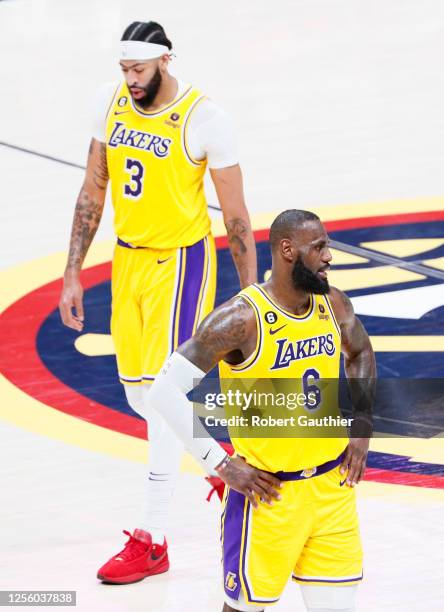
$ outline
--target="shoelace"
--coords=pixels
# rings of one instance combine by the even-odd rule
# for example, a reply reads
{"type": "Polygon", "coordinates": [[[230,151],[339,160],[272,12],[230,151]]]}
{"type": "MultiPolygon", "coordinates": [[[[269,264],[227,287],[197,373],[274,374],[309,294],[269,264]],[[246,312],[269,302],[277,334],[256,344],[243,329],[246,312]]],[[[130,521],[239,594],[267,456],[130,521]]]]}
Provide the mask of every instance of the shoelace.
{"type": "Polygon", "coordinates": [[[126,542],[125,546],[115,557],[119,557],[126,561],[130,561],[148,550],[149,546],[145,543],[133,537],[131,533],[123,529],[123,533],[129,537],[128,541],[126,542]]]}

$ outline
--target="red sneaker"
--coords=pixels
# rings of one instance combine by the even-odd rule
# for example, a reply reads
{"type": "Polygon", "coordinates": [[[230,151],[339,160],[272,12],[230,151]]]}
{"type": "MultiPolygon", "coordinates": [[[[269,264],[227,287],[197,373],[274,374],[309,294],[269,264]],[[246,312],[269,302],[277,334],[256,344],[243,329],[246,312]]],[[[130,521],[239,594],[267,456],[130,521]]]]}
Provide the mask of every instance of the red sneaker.
{"type": "Polygon", "coordinates": [[[132,536],[127,530],[122,532],[130,537],[126,543],[124,549],[114,556],[104,565],[99,570],[97,575],[98,579],[104,582],[114,584],[126,584],[139,581],[149,576],[166,572],[169,568],[169,563],[166,540],[165,539],[163,545],[153,544],[151,536],[148,532],[137,528],[132,536]]]}
{"type": "Polygon", "coordinates": [[[223,480],[216,476],[209,476],[204,479],[212,486],[212,487],[206,499],[209,502],[214,493],[216,493],[221,501],[222,501],[224,493],[225,488],[225,484],[223,480]]]}

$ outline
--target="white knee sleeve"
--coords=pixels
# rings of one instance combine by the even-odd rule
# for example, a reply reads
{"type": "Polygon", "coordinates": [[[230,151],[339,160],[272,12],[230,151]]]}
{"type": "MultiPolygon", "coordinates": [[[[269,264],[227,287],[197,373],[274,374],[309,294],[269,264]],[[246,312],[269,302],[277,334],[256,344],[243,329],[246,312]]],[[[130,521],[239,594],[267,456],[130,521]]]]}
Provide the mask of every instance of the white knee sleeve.
{"type": "Polygon", "coordinates": [[[146,410],[144,406],[143,389],[143,385],[123,385],[127,401],[132,410],[133,410],[145,419],[146,419],[146,410]]]}
{"type": "Polygon", "coordinates": [[[300,587],[306,608],[308,612],[355,612],[355,600],[357,589],[357,585],[347,586],[323,586],[301,585],[300,587]]]}
{"type": "Polygon", "coordinates": [[[183,451],[183,445],[162,417],[149,404],[150,385],[139,385],[135,386],[125,385],[125,392],[129,406],[147,421],[149,442],[148,447],[148,475],[146,487],[146,494],[145,509],[139,527],[151,533],[154,542],[161,544],[168,529],[168,515],[172,497],[179,472],[181,458],[183,451]]]}
{"type": "Polygon", "coordinates": [[[148,425],[148,436],[150,449],[149,454],[149,463],[151,471],[160,473],[169,472],[171,473],[179,471],[180,462],[184,447],[183,443],[177,436],[162,416],[150,405],[150,395],[151,391],[149,385],[144,385],[142,392],[144,407],[144,411],[148,425]]]}
{"type": "Polygon", "coordinates": [[[183,450],[183,445],[182,443],[168,425],[162,416],[157,413],[150,405],[149,399],[150,385],[138,385],[136,386],[124,385],[125,394],[130,407],[148,422],[148,426],[150,446],[150,457],[151,471],[156,472],[169,473],[178,471],[180,460],[183,450]]]}

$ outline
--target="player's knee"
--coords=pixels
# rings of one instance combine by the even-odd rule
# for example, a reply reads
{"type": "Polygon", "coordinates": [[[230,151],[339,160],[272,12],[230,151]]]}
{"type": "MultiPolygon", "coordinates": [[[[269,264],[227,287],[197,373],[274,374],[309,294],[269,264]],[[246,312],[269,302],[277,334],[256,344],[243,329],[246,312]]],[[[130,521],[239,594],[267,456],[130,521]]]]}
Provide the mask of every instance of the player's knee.
{"type": "Polygon", "coordinates": [[[355,612],[355,601],[357,589],[357,585],[347,586],[319,586],[301,585],[301,591],[307,611],[310,612],[355,612]]]}
{"type": "Polygon", "coordinates": [[[132,386],[128,385],[124,385],[124,388],[127,401],[132,410],[146,419],[146,412],[143,395],[143,389],[142,385],[136,385],[132,386]]]}

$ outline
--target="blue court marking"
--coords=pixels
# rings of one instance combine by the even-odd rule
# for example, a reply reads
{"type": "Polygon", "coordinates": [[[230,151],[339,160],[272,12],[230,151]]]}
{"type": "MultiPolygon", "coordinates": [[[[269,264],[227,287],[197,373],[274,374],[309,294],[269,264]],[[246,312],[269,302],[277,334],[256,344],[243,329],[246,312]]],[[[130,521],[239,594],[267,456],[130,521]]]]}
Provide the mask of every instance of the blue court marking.
{"type": "Polygon", "coordinates": [[[410,457],[372,451],[369,451],[367,465],[367,467],[385,470],[392,470],[411,474],[413,473],[425,475],[440,476],[444,476],[444,465],[431,463],[423,463],[412,461],[408,458],[410,457]]]}
{"type": "MultiPolygon", "coordinates": [[[[64,383],[89,398],[120,412],[136,416],[126,403],[122,387],[118,381],[114,356],[87,357],[76,350],[74,344],[77,334],[61,324],[58,311],[54,311],[42,324],[36,339],[37,350],[45,366],[64,383]]],[[[388,352],[377,354],[378,375],[384,377],[423,378],[441,377],[444,372],[444,353],[413,353],[388,352]]],[[[432,222],[337,231],[330,234],[333,239],[350,244],[358,245],[362,242],[390,239],[440,237],[444,236],[444,222],[432,222]]],[[[444,335],[444,306],[427,313],[419,320],[364,316],[360,316],[370,335],[444,335]]],[[[111,293],[109,280],[86,291],[84,298],[86,317],[84,333],[110,334],[109,326],[111,293]]],[[[239,291],[238,280],[229,249],[220,249],[218,253],[218,286],[216,304],[221,304],[239,291]]],[[[379,288],[363,289],[347,292],[350,296],[389,291],[396,289],[435,284],[435,279],[384,286],[379,288]]],[[[259,279],[271,266],[271,258],[268,243],[258,243],[259,279]]],[[[441,248],[420,255],[422,260],[441,253],[441,248]]],[[[356,267],[370,267],[381,264],[371,263],[356,267]]]]}

